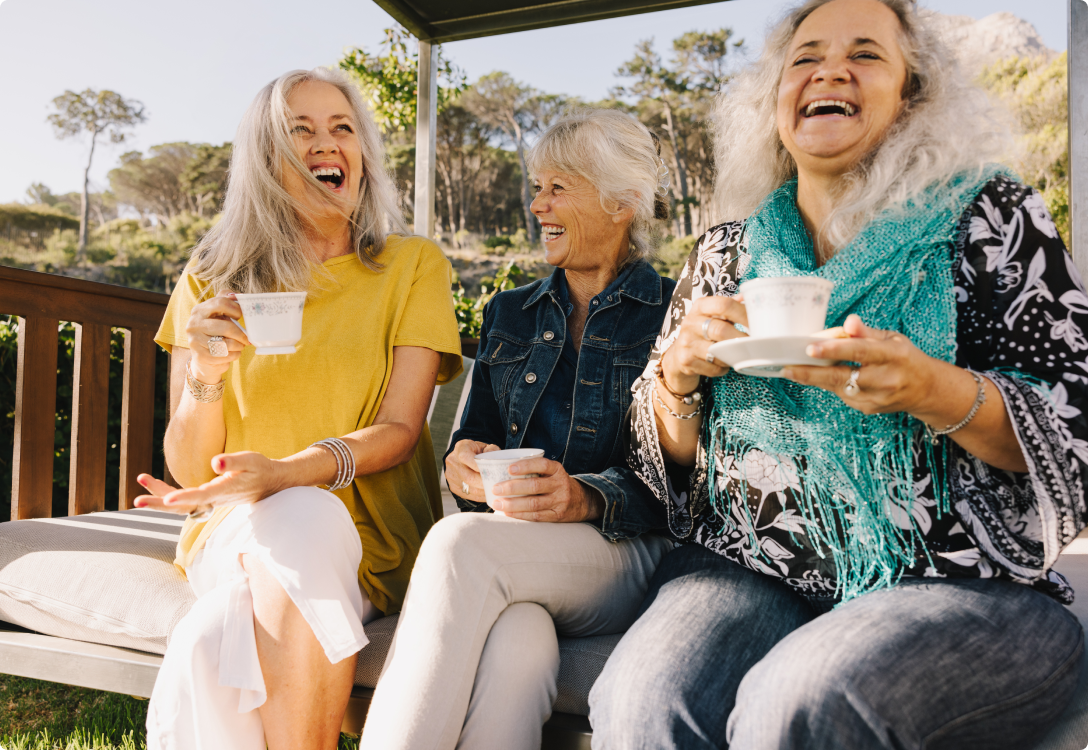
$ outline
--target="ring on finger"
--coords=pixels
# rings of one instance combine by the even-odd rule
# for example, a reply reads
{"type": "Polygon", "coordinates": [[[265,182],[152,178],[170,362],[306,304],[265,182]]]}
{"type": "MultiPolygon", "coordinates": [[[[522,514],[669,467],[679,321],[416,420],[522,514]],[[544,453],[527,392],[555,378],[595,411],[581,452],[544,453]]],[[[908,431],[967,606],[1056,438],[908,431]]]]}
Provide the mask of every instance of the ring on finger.
{"type": "Polygon", "coordinates": [[[222,336],[210,336],[208,342],[208,347],[210,356],[219,358],[228,356],[229,352],[228,347],[222,336]]]}
{"type": "Polygon", "coordinates": [[[188,518],[192,520],[205,520],[210,517],[214,509],[214,504],[207,504],[198,507],[188,514],[188,518]]]}
{"type": "Polygon", "coordinates": [[[462,481],[461,488],[464,496],[471,495],[471,489],[467,482],[462,481]]]}
{"type": "Polygon", "coordinates": [[[708,333],[709,326],[714,319],[707,317],[703,322],[701,328],[701,333],[703,338],[709,341],[712,341],[708,333]]]}
{"type": "Polygon", "coordinates": [[[706,357],[706,362],[712,365],[716,364],[716,359],[714,355],[708,350],[706,357]]]}
{"type": "Polygon", "coordinates": [[[845,395],[851,397],[857,396],[861,389],[857,382],[860,375],[861,368],[857,367],[852,370],[849,378],[843,389],[845,395]]]}

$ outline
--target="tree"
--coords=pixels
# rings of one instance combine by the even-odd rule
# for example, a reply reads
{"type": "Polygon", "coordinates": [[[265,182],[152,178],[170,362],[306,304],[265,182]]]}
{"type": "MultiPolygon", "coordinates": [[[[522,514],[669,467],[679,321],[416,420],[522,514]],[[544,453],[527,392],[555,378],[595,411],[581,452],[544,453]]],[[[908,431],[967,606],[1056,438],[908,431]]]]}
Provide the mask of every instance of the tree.
{"type": "Polygon", "coordinates": [[[198,216],[203,217],[207,208],[211,216],[219,211],[225,196],[228,172],[232,150],[232,144],[228,142],[219,147],[209,144],[198,144],[189,163],[179,177],[182,190],[192,198],[196,205],[198,216]]]}
{"type": "Polygon", "coordinates": [[[143,104],[136,100],[124,98],[115,92],[107,90],[97,91],[87,89],[79,93],[67,90],[52,101],[57,111],[46,118],[52,124],[59,139],[79,136],[83,133],[90,133],[91,143],[84,175],[80,219],[81,223],[78,250],[80,262],[85,257],[87,242],[89,210],[88,190],[89,176],[97,140],[100,135],[107,135],[112,143],[122,143],[126,137],[126,130],[146,120],[143,104]]]}
{"type": "MultiPolygon", "coordinates": [[[[411,37],[408,31],[399,25],[385,30],[386,38],[378,55],[371,55],[362,48],[350,49],[339,61],[338,66],[351,75],[373,107],[376,121],[383,134],[415,127],[417,115],[418,69],[418,48],[413,46],[410,52],[411,37]]],[[[457,67],[443,57],[439,46],[438,55],[438,113],[442,112],[452,98],[465,88],[465,77],[457,67]]]]}
{"type": "Polygon", "coordinates": [[[565,102],[560,96],[546,95],[516,81],[507,73],[496,71],[480,78],[462,97],[464,107],[482,121],[499,130],[514,147],[522,174],[521,188],[527,235],[530,243],[536,243],[536,223],[530,208],[532,198],[525,156],[526,141],[528,136],[547,127],[565,102]]]}
{"type": "Polygon", "coordinates": [[[1031,59],[1015,57],[997,62],[982,72],[979,82],[1005,104],[1015,120],[1019,132],[1017,152],[1008,159],[1026,182],[1040,191],[1067,246],[1070,231],[1068,112],[1067,57],[1065,52],[1051,60],[1044,58],[1031,59]]]}
{"type": "Polygon", "coordinates": [[[134,208],[145,217],[154,216],[165,222],[184,212],[203,217],[217,212],[224,196],[231,149],[230,143],[221,146],[177,142],[152,146],[146,157],[138,151],[122,154],[120,166],[109,172],[111,186],[121,202],[134,208]]]}

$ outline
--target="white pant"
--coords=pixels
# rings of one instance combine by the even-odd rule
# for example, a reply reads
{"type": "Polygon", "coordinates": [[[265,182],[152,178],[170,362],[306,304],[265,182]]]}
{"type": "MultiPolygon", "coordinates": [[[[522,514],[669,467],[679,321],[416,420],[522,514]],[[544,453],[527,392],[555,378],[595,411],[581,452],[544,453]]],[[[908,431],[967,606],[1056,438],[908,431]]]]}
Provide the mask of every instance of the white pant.
{"type": "Polygon", "coordinates": [[[442,520],[431,529],[418,556],[392,649],[369,710],[360,746],[364,750],[427,750],[461,748],[468,750],[539,750],[542,724],[549,718],[555,697],[559,658],[556,631],[566,636],[584,636],[622,632],[632,623],[657,564],[672,543],[653,535],[613,544],[588,524],[531,523],[492,514],[465,513],[442,520]]]}
{"type": "Polygon", "coordinates": [[[240,555],[255,555],[287,593],[313,631],[331,664],[352,656],[368,643],[362,623],[378,614],[361,591],[357,577],[363,551],[354,522],[341,501],[329,492],[311,487],[297,487],[280,492],[258,503],[236,507],[213,533],[186,573],[198,600],[173,631],[149,704],[147,744],[149,750],[265,750],[265,737],[258,709],[266,700],[265,685],[257,653],[250,588],[240,555]]]}

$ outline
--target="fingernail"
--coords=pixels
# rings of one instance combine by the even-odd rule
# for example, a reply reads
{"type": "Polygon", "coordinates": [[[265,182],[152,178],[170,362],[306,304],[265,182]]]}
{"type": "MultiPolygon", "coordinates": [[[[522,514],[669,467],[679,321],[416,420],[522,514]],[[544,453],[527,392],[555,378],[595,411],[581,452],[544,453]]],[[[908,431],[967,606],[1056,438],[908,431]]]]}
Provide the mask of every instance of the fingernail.
{"type": "Polygon", "coordinates": [[[214,468],[219,471],[222,471],[224,467],[224,461],[221,459],[216,459],[214,468]]]}
{"type": "Polygon", "coordinates": [[[146,486],[147,482],[147,481],[146,477],[141,476],[137,478],[138,483],[142,486],[146,486]]]}
{"type": "Polygon", "coordinates": [[[820,345],[812,344],[806,347],[806,355],[815,358],[821,357],[822,351],[820,345]]]}
{"type": "Polygon", "coordinates": [[[788,380],[795,381],[795,374],[793,370],[789,368],[786,368],[781,371],[781,377],[788,380]]]}

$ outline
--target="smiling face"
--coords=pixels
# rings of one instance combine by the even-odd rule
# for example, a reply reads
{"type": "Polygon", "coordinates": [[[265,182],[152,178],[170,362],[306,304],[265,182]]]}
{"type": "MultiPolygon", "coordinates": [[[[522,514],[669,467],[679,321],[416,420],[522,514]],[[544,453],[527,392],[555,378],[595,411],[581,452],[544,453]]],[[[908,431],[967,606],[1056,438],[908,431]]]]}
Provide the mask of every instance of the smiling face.
{"type": "Polygon", "coordinates": [[[599,193],[596,187],[583,178],[551,170],[542,170],[533,178],[536,195],[530,208],[541,224],[546,263],[572,271],[595,271],[601,268],[616,268],[629,250],[628,226],[633,218],[633,209],[626,208],[610,214],[602,207],[599,193]]]}
{"type": "Polygon", "coordinates": [[[324,186],[331,196],[336,196],[336,201],[319,201],[308,188],[303,178],[290,169],[284,169],[283,185],[290,195],[302,204],[315,219],[338,214],[346,222],[334,203],[351,208],[358,200],[363,171],[362,152],[351,107],[345,96],[334,86],[324,82],[310,81],[296,86],[287,100],[291,115],[289,126],[297,157],[324,186]]]}
{"type": "Polygon", "coordinates": [[[795,158],[799,172],[841,177],[876,146],[901,112],[904,102],[902,96],[907,74],[905,61],[899,46],[900,24],[894,12],[876,0],[835,0],[817,9],[802,22],[790,43],[780,84],[777,111],[778,132],[788,152],[795,158]]]}

